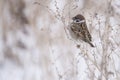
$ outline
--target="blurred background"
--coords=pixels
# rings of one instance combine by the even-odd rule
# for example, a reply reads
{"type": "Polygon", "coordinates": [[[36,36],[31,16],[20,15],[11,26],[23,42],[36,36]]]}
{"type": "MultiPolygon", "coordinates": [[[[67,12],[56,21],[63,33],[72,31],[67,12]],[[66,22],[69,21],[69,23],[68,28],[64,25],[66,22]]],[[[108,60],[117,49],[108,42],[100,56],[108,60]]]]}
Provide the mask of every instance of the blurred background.
{"type": "Polygon", "coordinates": [[[120,80],[120,34],[120,0],[0,0],[0,80],[120,80]],[[88,28],[91,34],[93,39],[92,41],[96,48],[92,48],[89,44],[84,43],[80,43],[80,46],[77,46],[76,42],[70,38],[68,30],[69,25],[73,16],[78,15],[76,14],[81,14],[85,16],[88,28]]]}

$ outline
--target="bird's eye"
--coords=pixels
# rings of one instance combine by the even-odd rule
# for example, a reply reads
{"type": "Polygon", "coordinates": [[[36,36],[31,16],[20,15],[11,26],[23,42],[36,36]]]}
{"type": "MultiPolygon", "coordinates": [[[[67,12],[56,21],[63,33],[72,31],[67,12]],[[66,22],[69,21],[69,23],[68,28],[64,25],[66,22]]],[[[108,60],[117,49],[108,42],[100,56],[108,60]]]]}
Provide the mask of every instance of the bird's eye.
{"type": "Polygon", "coordinates": [[[76,22],[77,22],[81,21],[77,19],[76,22]]]}
{"type": "Polygon", "coordinates": [[[80,19],[76,19],[75,21],[74,19],[74,22],[79,23],[80,21],[80,19]]]}

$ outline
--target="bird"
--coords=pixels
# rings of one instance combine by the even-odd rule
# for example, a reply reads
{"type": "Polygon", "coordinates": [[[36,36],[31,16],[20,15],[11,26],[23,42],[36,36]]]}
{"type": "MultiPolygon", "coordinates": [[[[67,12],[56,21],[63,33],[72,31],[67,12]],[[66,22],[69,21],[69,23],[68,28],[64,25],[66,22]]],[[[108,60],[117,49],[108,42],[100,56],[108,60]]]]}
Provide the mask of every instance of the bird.
{"type": "Polygon", "coordinates": [[[72,17],[72,22],[70,23],[69,30],[70,34],[72,38],[78,41],[82,41],[81,40],[89,44],[90,44],[91,47],[93,47],[95,46],[91,43],[92,39],[91,35],[87,27],[86,21],[84,16],[80,14],[75,15],[77,16],[72,17]]]}

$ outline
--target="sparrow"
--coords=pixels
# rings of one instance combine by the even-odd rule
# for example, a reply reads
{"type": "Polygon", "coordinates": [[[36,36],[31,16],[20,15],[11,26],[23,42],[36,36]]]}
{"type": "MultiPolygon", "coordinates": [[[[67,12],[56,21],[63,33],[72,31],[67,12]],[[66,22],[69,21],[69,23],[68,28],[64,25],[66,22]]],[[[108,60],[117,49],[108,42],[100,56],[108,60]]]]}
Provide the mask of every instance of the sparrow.
{"type": "Polygon", "coordinates": [[[81,40],[89,44],[90,44],[91,47],[93,47],[95,46],[91,43],[92,39],[92,38],[89,32],[86,24],[85,17],[83,15],[80,14],[76,15],[76,16],[72,18],[72,23],[70,24],[69,31],[71,35],[72,38],[79,41],[81,40]]]}

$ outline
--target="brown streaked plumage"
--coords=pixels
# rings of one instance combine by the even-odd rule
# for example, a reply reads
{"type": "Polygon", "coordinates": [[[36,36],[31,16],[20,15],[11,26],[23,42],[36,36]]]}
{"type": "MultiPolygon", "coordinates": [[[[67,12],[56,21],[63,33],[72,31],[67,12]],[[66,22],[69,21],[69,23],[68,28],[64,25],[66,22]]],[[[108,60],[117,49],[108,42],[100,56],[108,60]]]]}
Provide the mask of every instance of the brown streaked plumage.
{"type": "Polygon", "coordinates": [[[70,26],[70,33],[71,33],[73,38],[80,40],[82,40],[88,43],[93,47],[95,46],[91,43],[92,39],[92,38],[88,30],[84,16],[83,16],[80,14],[79,14],[72,18],[73,21],[70,26]]]}

